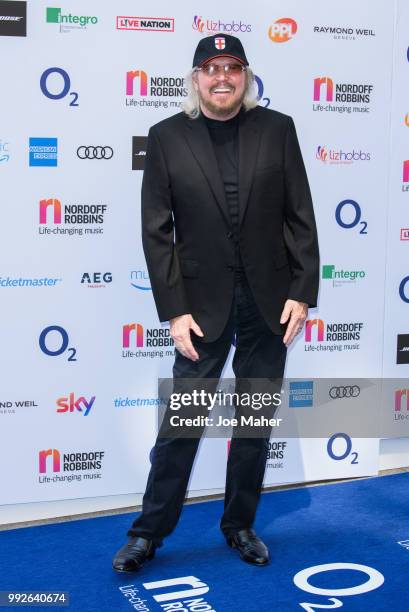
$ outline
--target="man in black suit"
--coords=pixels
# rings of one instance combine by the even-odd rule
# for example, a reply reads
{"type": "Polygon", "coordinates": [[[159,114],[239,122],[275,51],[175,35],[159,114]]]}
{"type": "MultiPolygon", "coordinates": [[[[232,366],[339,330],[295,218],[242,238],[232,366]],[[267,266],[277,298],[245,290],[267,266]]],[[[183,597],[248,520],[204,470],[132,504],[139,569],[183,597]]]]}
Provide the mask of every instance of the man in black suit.
{"type": "MultiPolygon", "coordinates": [[[[293,121],[289,116],[256,105],[253,77],[242,44],[236,37],[220,34],[202,39],[197,46],[184,111],[150,128],[142,194],[142,221],[143,245],[160,321],[170,321],[170,331],[175,343],[174,383],[189,379],[219,379],[235,333],[236,345],[233,366],[236,379],[282,379],[287,347],[301,330],[309,307],[316,304],[319,274],[318,243],[310,191],[293,121]]],[[[164,437],[159,434],[156,442],[141,514],[128,532],[129,540],[116,554],[112,565],[118,571],[138,570],[174,528],[180,515],[199,438],[164,437]]],[[[256,565],[269,563],[268,549],[252,528],[261,491],[268,449],[269,433],[259,437],[233,437],[228,458],[224,512],[220,525],[228,544],[238,550],[243,560],[256,565]]]]}

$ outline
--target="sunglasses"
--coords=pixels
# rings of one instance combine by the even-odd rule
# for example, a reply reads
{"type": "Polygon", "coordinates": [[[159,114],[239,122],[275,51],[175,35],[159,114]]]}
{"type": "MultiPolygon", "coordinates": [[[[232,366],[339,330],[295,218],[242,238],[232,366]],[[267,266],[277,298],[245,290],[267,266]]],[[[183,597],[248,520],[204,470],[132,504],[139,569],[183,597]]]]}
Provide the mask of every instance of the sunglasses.
{"type": "Polygon", "coordinates": [[[237,63],[229,63],[222,65],[217,64],[213,63],[208,63],[203,66],[196,69],[197,70],[203,72],[205,75],[210,77],[224,73],[224,75],[231,75],[236,76],[242,73],[247,68],[243,64],[237,63]]]}

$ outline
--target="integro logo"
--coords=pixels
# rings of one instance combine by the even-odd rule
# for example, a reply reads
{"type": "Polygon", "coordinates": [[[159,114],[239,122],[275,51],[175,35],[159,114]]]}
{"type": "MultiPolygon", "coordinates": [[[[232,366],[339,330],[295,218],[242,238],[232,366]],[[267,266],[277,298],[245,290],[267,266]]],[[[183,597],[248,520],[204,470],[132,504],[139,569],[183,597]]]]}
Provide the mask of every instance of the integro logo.
{"type": "Polygon", "coordinates": [[[313,111],[338,112],[369,112],[372,93],[374,86],[370,84],[342,83],[335,83],[331,77],[316,77],[313,82],[313,98],[314,102],[326,102],[347,103],[353,106],[338,106],[331,104],[321,105],[323,104],[313,104],[313,111]]]}
{"type": "Polygon", "coordinates": [[[321,319],[312,319],[306,321],[305,328],[305,343],[304,350],[309,352],[322,351],[334,352],[335,351],[350,351],[359,350],[360,346],[358,341],[361,340],[361,334],[363,329],[364,323],[360,322],[346,322],[326,323],[321,319]]]}
{"type": "Polygon", "coordinates": [[[224,22],[220,20],[204,19],[199,15],[195,15],[192,24],[192,29],[200,33],[204,33],[208,35],[212,35],[218,33],[226,33],[230,34],[251,32],[252,26],[241,21],[236,22],[235,20],[224,22]]]}
{"type": "Polygon", "coordinates": [[[142,69],[128,71],[126,74],[126,97],[125,106],[163,108],[174,107],[179,108],[181,100],[172,100],[172,98],[182,98],[187,96],[187,90],[185,86],[185,81],[183,77],[163,76],[150,76],[142,69]]]}
{"type": "Polygon", "coordinates": [[[62,33],[66,33],[75,30],[83,30],[87,29],[87,26],[97,24],[98,20],[96,16],[84,16],[72,15],[71,13],[63,14],[61,8],[47,7],[46,10],[46,22],[60,25],[58,30],[62,33]]]}
{"type": "Polygon", "coordinates": [[[39,476],[39,483],[52,483],[64,481],[69,482],[75,480],[79,481],[83,479],[100,479],[102,476],[101,471],[105,451],[96,451],[62,452],[58,449],[50,449],[38,451],[38,469],[41,476],[39,476]],[[48,472],[54,474],[54,476],[47,476],[48,472]],[[84,474],[81,472],[91,472],[84,474]]]}
{"type": "Polygon", "coordinates": [[[122,357],[127,358],[153,357],[174,356],[174,350],[155,350],[175,346],[171,337],[169,328],[145,328],[139,323],[130,323],[123,326],[122,331],[122,347],[127,350],[122,350],[122,357]],[[131,350],[131,347],[139,349],[138,351],[131,350]],[[146,348],[143,352],[142,348],[146,348]]]}
{"type": "Polygon", "coordinates": [[[62,206],[61,201],[55,198],[44,199],[39,202],[39,234],[44,235],[66,235],[71,236],[76,235],[103,234],[103,225],[108,206],[100,204],[71,204],[62,206]]]}
{"type": "Polygon", "coordinates": [[[277,43],[287,42],[292,39],[295,35],[297,31],[297,23],[292,18],[285,17],[277,20],[270,26],[268,31],[268,35],[271,41],[277,43]]]}
{"type": "Polygon", "coordinates": [[[72,391],[67,397],[62,397],[57,399],[56,403],[58,407],[57,409],[57,413],[65,413],[67,412],[72,413],[76,411],[86,416],[88,415],[94,403],[96,396],[92,396],[90,400],[87,400],[83,395],[76,400],[75,399],[75,395],[72,391]]]}
{"type": "Polygon", "coordinates": [[[344,151],[343,149],[334,149],[319,145],[317,148],[315,158],[325,164],[339,164],[348,165],[358,161],[370,161],[372,155],[368,152],[365,152],[361,150],[344,151]]]}
{"type": "Polygon", "coordinates": [[[322,265],[322,279],[327,280],[332,280],[332,287],[340,287],[346,284],[356,284],[357,280],[365,278],[366,274],[364,270],[350,270],[336,269],[334,265],[322,265]]]}

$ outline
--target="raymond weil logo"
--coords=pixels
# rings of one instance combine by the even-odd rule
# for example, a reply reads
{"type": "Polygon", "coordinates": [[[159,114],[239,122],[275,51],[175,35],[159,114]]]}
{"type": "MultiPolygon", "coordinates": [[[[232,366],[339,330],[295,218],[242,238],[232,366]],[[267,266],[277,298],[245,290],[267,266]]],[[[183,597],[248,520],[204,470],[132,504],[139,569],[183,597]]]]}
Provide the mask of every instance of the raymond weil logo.
{"type": "Polygon", "coordinates": [[[121,30],[153,31],[166,32],[174,32],[174,18],[150,17],[142,17],[116,16],[116,29],[121,30]]]}
{"type": "Polygon", "coordinates": [[[335,265],[322,265],[322,279],[327,280],[332,280],[332,287],[340,287],[346,284],[355,284],[359,280],[365,278],[366,274],[364,270],[352,270],[336,269],[335,265]]]}

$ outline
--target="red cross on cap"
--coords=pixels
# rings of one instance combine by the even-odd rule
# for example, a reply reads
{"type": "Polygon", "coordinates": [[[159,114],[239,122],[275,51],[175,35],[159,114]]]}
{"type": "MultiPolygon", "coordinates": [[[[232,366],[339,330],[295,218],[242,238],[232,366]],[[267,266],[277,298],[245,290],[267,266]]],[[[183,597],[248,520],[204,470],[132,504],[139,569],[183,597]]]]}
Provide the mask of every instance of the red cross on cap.
{"type": "Polygon", "coordinates": [[[215,47],[220,50],[224,49],[226,45],[225,38],[223,37],[219,37],[215,38],[215,47]]]}

